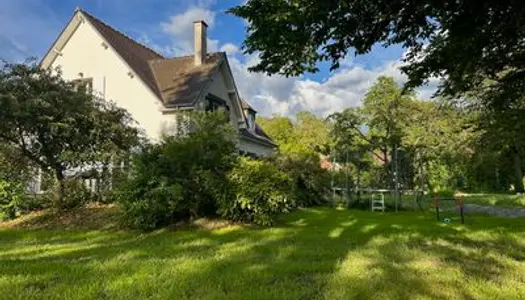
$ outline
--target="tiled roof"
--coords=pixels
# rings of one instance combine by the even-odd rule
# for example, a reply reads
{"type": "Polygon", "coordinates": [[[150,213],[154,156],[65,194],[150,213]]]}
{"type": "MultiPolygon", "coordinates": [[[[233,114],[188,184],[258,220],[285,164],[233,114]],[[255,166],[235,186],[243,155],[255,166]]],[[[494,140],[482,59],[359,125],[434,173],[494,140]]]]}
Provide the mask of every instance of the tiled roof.
{"type": "Polygon", "coordinates": [[[209,80],[219,63],[224,57],[224,53],[210,53],[202,65],[198,66],[194,65],[194,56],[188,56],[169,59],[152,60],[149,62],[154,75],[161,97],[166,107],[177,106],[191,105],[198,96],[209,80]]]}

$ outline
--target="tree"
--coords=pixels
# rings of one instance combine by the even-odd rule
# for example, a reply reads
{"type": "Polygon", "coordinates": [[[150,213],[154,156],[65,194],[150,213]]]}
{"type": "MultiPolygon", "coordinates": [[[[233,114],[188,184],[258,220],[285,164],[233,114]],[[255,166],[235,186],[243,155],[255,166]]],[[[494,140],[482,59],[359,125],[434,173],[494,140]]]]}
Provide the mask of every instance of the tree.
{"type": "Polygon", "coordinates": [[[288,144],[293,143],[293,136],[294,124],[289,118],[275,115],[269,118],[263,117],[258,117],[257,120],[258,123],[271,138],[281,147],[288,144]]]}
{"type": "Polygon", "coordinates": [[[523,160],[525,153],[525,121],[523,117],[525,114],[525,107],[522,103],[521,105],[514,105],[512,109],[504,110],[488,107],[482,107],[477,110],[480,115],[478,130],[481,136],[481,141],[482,151],[490,151],[496,156],[503,155],[511,159],[511,170],[513,171],[514,185],[514,190],[519,193],[524,192],[523,177],[523,170],[525,162],[523,160]]]}
{"type": "Polygon", "coordinates": [[[443,188],[448,188],[458,175],[464,175],[465,165],[473,152],[473,142],[476,138],[470,114],[460,108],[435,102],[417,100],[411,93],[403,93],[391,77],[380,77],[368,91],[363,100],[363,106],[359,108],[350,108],[334,114],[329,117],[332,122],[332,136],[334,140],[336,152],[344,155],[338,159],[342,162],[348,161],[358,169],[359,173],[374,166],[373,161],[382,168],[382,172],[374,177],[381,177],[381,185],[388,186],[397,183],[405,187],[423,186],[429,184],[443,188]]]}
{"type": "Polygon", "coordinates": [[[277,156],[273,158],[275,163],[279,166],[280,170],[284,171],[291,176],[295,184],[295,188],[297,205],[302,206],[309,206],[326,202],[327,190],[329,186],[329,178],[327,170],[321,166],[323,157],[329,154],[332,143],[329,133],[329,123],[325,120],[314,115],[308,112],[303,111],[297,113],[294,121],[287,117],[275,116],[268,118],[262,118],[258,119],[265,132],[276,141],[279,146],[279,152],[277,156]]]}
{"type": "Polygon", "coordinates": [[[357,187],[361,186],[361,175],[364,170],[370,168],[372,164],[370,159],[373,155],[378,159],[384,159],[374,151],[374,146],[369,138],[362,128],[364,121],[360,109],[354,108],[348,108],[343,111],[332,114],[328,118],[332,125],[330,133],[333,140],[332,158],[339,163],[344,164],[350,163],[354,165],[356,170],[356,177],[355,182],[357,187]]]}
{"type": "Polygon", "coordinates": [[[6,143],[0,143],[0,180],[5,180],[18,183],[23,183],[27,184],[30,179],[36,175],[36,173],[30,161],[25,157],[21,153],[18,149],[6,143]]]}
{"type": "Polygon", "coordinates": [[[366,94],[363,103],[362,113],[369,130],[369,137],[371,144],[377,145],[382,154],[382,159],[385,165],[389,165],[389,158],[393,157],[393,153],[396,148],[400,146],[400,142],[403,131],[407,124],[406,123],[411,113],[410,101],[414,98],[413,94],[405,94],[397,85],[392,77],[380,76],[366,94]]]}
{"type": "Polygon", "coordinates": [[[401,141],[402,146],[412,157],[412,168],[418,173],[419,179],[417,184],[422,188],[427,184],[430,190],[435,189],[447,189],[458,188],[455,179],[467,177],[467,166],[475,151],[474,144],[478,138],[475,124],[476,117],[467,110],[444,103],[416,100],[411,103],[412,109],[402,136],[401,141]]]}
{"type": "Polygon", "coordinates": [[[4,64],[0,72],[0,103],[2,107],[0,111],[0,141],[18,149],[23,156],[45,171],[52,171],[59,183],[58,205],[62,206],[65,185],[66,171],[85,166],[106,162],[117,153],[128,150],[137,143],[137,129],[132,126],[133,121],[125,110],[117,107],[111,102],[91,94],[85,89],[76,87],[75,83],[63,80],[59,70],[44,70],[33,64],[4,64]]]}
{"type": "Polygon", "coordinates": [[[351,157],[357,155],[355,164],[362,160],[364,153],[370,153],[383,167],[383,184],[389,185],[394,182],[387,178],[393,178],[392,160],[395,156],[395,150],[401,146],[401,138],[407,125],[407,121],[411,113],[411,104],[413,100],[413,95],[409,93],[404,93],[397,85],[392,77],[381,76],[365,95],[362,108],[349,108],[340,113],[336,113],[329,117],[333,122],[332,136],[336,139],[336,147],[341,151],[349,152],[351,157]]]}
{"type": "Polygon", "coordinates": [[[522,39],[525,34],[525,3],[520,0],[466,0],[462,1],[450,0],[437,1],[431,0],[412,1],[400,0],[250,0],[228,11],[248,21],[247,34],[243,47],[246,54],[257,53],[261,60],[249,70],[253,71],[292,76],[318,71],[317,63],[321,61],[331,61],[331,70],[338,68],[340,60],[350,54],[360,55],[368,53],[377,42],[386,47],[397,43],[408,49],[404,60],[407,64],[401,68],[408,77],[407,87],[417,87],[432,77],[444,77],[441,93],[448,95],[460,94],[482,85],[486,78],[495,79],[491,89],[505,95],[494,100],[515,101],[523,95],[525,83],[525,44],[522,39]]]}
{"type": "Polygon", "coordinates": [[[331,142],[329,135],[329,129],[326,120],[322,119],[307,111],[301,111],[296,114],[297,119],[295,132],[296,138],[304,147],[316,152],[326,155],[328,154],[331,142]]]}
{"type": "Polygon", "coordinates": [[[274,116],[270,118],[259,117],[258,122],[269,136],[279,145],[279,150],[284,153],[296,155],[299,154],[328,154],[330,145],[329,130],[327,122],[323,119],[316,116],[309,112],[301,111],[296,114],[296,120],[294,123],[290,118],[279,116],[274,116]]]}

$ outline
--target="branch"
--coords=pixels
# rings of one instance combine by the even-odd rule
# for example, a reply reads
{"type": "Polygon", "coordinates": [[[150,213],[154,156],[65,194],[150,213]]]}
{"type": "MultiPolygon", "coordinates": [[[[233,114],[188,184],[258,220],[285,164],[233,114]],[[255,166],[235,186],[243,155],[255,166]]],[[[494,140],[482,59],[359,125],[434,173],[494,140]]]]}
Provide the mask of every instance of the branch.
{"type": "MultiPolygon", "coordinates": [[[[357,127],[352,123],[351,124],[351,125],[359,134],[366,142],[375,147],[378,146],[370,140],[365,134],[361,132],[359,128],[357,127]]],[[[384,158],[380,156],[372,150],[369,150],[375,157],[384,162],[386,162],[385,158],[384,158]]],[[[382,148],[381,150],[383,150],[382,148]]]]}
{"type": "Polygon", "coordinates": [[[8,136],[1,133],[0,134],[0,138],[13,144],[21,151],[24,155],[25,156],[36,163],[40,166],[45,168],[47,165],[41,161],[39,157],[35,156],[32,152],[27,149],[24,142],[23,141],[19,141],[13,138],[8,136]]]}

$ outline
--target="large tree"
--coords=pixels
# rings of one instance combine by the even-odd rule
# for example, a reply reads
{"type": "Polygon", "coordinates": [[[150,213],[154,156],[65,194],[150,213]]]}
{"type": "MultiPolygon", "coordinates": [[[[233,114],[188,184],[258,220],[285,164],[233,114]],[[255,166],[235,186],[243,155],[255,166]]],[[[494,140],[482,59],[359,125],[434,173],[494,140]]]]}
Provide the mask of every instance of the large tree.
{"type": "Polygon", "coordinates": [[[117,107],[111,102],[93,95],[89,91],[63,79],[59,70],[45,70],[30,64],[4,64],[0,72],[0,141],[18,149],[22,155],[44,170],[53,172],[59,182],[59,192],[58,203],[62,205],[65,185],[66,171],[88,165],[93,165],[106,162],[120,152],[129,150],[137,142],[137,131],[132,125],[132,120],[126,111],[117,107]]]}
{"type": "Polygon", "coordinates": [[[410,154],[412,166],[419,179],[414,182],[422,188],[428,184],[429,189],[450,189],[458,187],[458,181],[464,181],[468,178],[467,170],[470,159],[476,150],[473,146],[479,135],[475,125],[477,118],[463,108],[450,105],[440,100],[435,102],[416,100],[411,103],[410,117],[408,116],[401,142],[403,147],[410,154]]]}
{"type": "Polygon", "coordinates": [[[491,89],[506,96],[494,98],[494,101],[515,100],[524,93],[525,75],[525,3],[521,0],[440,0],[343,0],[250,0],[242,5],[232,8],[229,12],[246,20],[248,24],[244,50],[248,54],[257,53],[261,61],[250,70],[274,74],[279,73],[288,76],[295,76],[307,72],[316,72],[318,61],[330,61],[332,69],[338,68],[340,60],[349,54],[358,55],[368,53],[376,43],[386,47],[398,43],[409,50],[404,59],[407,64],[402,69],[408,76],[408,87],[418,86],[432,77],[443,77],[442,93],[456,95],[480,86],[486,78],[494,79],[491,89]]]}
{"type": "Polygon", "coordinates": [[[481,136],[479,147],[481,151],[492,153],[495,157],[501,156],[509,158],[512,168],[506,168],[508,173],[513,175],[514,191],[522,193],[525,189],[523,184],[524,168],[525,162],[523,158],[525,154],[525,103],[514,103],[511,109],[499,109],[492,106],[486,107],[482,99],[475,99],[473,105],[475,110],[479,115],[478,129],[481,136]]]}
{"type": "MultiPolygon", "coordinates": [[[[336,142],[336,150],[353,153],[349,156],[360,155],[368,151],[384,168],[384,184],[391,185],[392,181],[386,183],[387,178],[393,178],[394,167],[391,163],[397,153],[396,149],[401,148],[401,140],[411,114],[411,104],[413,100],[413,94],[405,94],[397,85],[392,77],[381,76],[371,87],[363,99],[363,106],[359,108],[350,108],[332,115],[328,118],[333,122],[332,135],[336,142]]],[[[358,157],[357,161],[363,160],[358,157]]]]}

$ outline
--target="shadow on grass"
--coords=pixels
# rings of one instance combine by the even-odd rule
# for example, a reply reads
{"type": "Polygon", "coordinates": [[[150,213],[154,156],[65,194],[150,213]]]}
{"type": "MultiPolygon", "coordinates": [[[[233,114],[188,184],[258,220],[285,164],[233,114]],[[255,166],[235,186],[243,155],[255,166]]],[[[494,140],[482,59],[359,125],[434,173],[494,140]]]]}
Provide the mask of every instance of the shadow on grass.
{"type": "Polygon", "coordinates": [[[217,298],[240,299],[313,299],[386,298],[393,299],[417,297],[443,299],[457,296],[461,298],[475,298],[488,292],[476,286],[465,288],[461,281],[485,282],[503,291],[502,282],[508,272],[515,272],[514,264],[523,261],[525,224],[517,224],[509,221],[480,218],[465,226],[438,224],[431,216],[412,213],[387,214],[319,208],[304,210],[281,218],[275,227],[260,229],[235,226],[217,230],[183,230],[172,232],[162,231],[146,234],[120,232],[0,231],[0,292],[12,291],[22,297],[32,295],[60,298],[80,292],[86,298],[159,298],[190,299],[217,298]]]}

